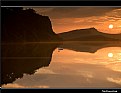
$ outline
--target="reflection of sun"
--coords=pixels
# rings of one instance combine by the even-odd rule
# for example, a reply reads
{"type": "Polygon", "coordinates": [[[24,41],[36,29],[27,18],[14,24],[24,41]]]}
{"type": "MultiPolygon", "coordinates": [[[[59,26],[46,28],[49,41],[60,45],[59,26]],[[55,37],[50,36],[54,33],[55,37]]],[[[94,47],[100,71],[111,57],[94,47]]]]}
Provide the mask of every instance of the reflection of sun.
{"type": "Polygon", "coordinates": [[[109,28],[112,29],[113,27],[112,23],[111,25],[110,23],[109,28]]]}
{"type": "Polygon", "coordinates": [[[108,57],[113,57],[113,53],[108,53],[108,57]]]}

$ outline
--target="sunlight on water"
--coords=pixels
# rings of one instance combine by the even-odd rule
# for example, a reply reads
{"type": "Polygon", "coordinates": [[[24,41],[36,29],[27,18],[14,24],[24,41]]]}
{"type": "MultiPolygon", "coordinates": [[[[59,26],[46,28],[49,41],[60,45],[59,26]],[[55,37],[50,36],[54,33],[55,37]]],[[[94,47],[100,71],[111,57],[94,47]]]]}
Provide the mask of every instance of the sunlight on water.
{"type": "Polygon", "coordinates": [[[60,52],[59,53],[57,49],[56,49],[53,54],[53,62],[58,62],[58,60],[65,63],[69,62],[70,63],[76,63],[74,62],[79,63],[85,63],[85,62],[89,64],[100,64],[105,65],[107,64],[120,62],[121,58],[121,48],[119,47],[113,48],[115,47],[111,47],[109,48],[105,48],[101,49],[94,53],[78,52],[73,51],[71,50],[65,49],[60,52]]]}
{"type": "Polygon", "coordinates": [[[108,53],[108,57],[113,57],[113,53],[108,53]]]}
{"type": "Polygon", "coordinates": [[[17,79],[13,84],[9,84],[2,86],[6,88],[9,87],[14,87],[32,88],[30,87],[37,88],[121,88],[121,47],[109,47],[107,48],[103,48],[94,53],[82,52],[78,52],[66,49],[65,49],[58,51],[58,49],[55,49],[52,55],[51,63],[50,63],[49,67],[44,67],[37,70],[34,74],[35,75],[24,75],[24,77],[20,79],[17,79]],[[110,52],[111,53],[110,56],[108,56],[110,52]]]}

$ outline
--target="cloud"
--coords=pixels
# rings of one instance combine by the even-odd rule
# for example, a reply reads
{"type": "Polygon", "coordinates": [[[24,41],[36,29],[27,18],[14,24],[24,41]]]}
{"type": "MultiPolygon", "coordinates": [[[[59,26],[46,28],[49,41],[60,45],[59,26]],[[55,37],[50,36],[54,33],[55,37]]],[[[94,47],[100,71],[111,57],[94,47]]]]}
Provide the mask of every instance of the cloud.
{"type": "Polygon", "coordinates": [[[77,18],[86,17],[99,16],[104,15],[109,12],[118,8],[114,7],[55,7],[51,8],[53,7],[49,8],[48,7],[46,8],[33,8],[37,13],[49,16],[51,18],[58,18],[56,19],[61,18],[77,18]]]}
{"type": "Polygon", "coordinates": [[[119,9],[115,9],[108,13],[109,16],[120,18],[121,16],[121,8],[117,8],[119,9]]]}
{"type": "Polygon", "coordinates": [[[49,12],[53,10],[53,8],[32,8],[39,13],[45,13],[49,12]]]}
{"type": "Polygon", "coordinates": [[[120,28],[121,20],[121,7],[39,7],[37,8],[33,8],[38,14],[43,15],[49,16],[50,19],[52,23],[52,25],[54,32],[59,33],[70,31],[75,29],[79,29],[86,28],[94,27],[100,31],[106,33],[116,34],[121,32],[121,26],[120,28]],[[109,31],[110,29],[108,27],[109,24],[113,24],[114,26],[114,28],[109,31]]]}

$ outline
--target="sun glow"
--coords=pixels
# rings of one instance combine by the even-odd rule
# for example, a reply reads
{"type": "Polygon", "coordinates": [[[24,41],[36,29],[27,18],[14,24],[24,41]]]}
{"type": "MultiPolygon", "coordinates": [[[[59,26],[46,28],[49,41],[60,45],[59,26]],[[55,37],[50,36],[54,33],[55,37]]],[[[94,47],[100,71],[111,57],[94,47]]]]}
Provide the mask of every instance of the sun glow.
{"type": "Polygon", "coordinates": [[[111,23],[109,26],[109,29],[112,29],[113,27],[113,25],[111,23]]]}

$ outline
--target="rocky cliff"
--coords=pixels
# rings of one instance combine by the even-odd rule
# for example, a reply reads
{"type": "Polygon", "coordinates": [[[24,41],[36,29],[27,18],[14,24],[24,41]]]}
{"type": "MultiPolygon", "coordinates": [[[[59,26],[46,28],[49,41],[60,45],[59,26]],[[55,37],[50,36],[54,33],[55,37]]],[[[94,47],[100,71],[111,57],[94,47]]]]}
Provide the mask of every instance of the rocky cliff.
{"type": "Polygon", "coordinates": [[[43,16],[38,14],[32,9],[23,10],[23,8],[2,8],[2,34],[1,32],[2,36],[2,42],[43,42],[48,41],[46,42],[54,41],[58,41],[59,39],[59,37],[53,32],[51,22],[48,16],[43,16]]]}

